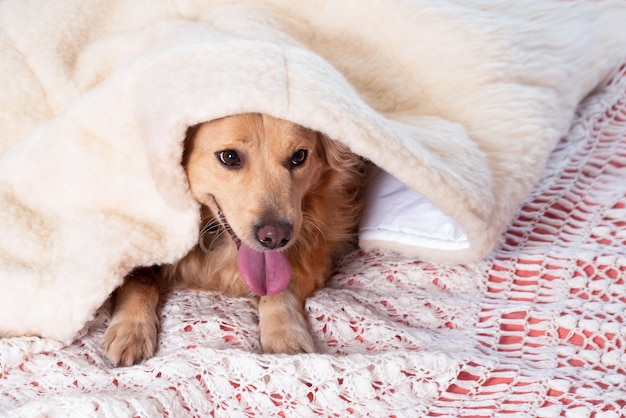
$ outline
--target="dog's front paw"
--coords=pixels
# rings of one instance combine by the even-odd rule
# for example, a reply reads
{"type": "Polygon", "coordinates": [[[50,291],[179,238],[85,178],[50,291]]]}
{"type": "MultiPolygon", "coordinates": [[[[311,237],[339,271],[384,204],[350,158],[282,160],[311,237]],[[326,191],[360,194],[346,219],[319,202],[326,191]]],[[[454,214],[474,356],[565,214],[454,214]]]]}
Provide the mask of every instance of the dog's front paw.
{"type": "Polygon", "coordinates": [[[262,296],[259,301],[259,335],[262,348],[265,353],[283,353],[287,354],[308,353],[314,352],[314,344],[309,329],[307,320],[304,313],[304,301],[299,299],[291,290],[288,289],[276,295],[262,296]]]}
{"type": "Polygon", "coordinates": [[[260,340],[264,353],[282,353],[286,354],[309,353],[314,352],[314,346],[312,338],[304,317],[300,314],[295,317],[283,318],[277,318],[277,320],[271,320],[270,318],[260,321],[259,328],[260,340]]]}
{"type": "Polygon", "coordinates": [[[155,315],[154,320],[130,320],[126,319],[114,320],[109,326],[105,332],[102,343],[104,347],[106,357],[116,366],[130,366],[152,357],[156,351],[157,343],[158,322],[155,315]]]}

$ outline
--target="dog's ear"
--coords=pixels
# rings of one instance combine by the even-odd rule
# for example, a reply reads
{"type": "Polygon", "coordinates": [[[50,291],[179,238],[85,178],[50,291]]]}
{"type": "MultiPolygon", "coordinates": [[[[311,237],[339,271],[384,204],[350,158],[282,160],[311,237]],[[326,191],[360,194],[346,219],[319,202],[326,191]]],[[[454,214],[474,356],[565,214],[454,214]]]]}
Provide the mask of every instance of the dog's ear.
{"type": "Polygon", "coordinates": [[[319,132],[317,132],[317,137],[318,151],[320,155],[333,170],[344,170],[356,163],[360,158],[351,152],[349,148],[338,141],[334,140],[319,132]]]}

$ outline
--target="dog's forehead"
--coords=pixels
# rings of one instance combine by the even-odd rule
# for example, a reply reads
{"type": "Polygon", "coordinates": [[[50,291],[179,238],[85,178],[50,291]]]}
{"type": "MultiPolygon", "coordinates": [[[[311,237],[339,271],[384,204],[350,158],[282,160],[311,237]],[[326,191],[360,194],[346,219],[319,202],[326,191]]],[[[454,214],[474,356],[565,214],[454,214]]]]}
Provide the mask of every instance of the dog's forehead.
{"type": "Polygon", "coordinates": [[[299,125],[282,120],[275,120],[264,124],[264,129],[259,132],[252,133],[252,135],[257,135],[260,142],[270,146],[278,146],[288,148],[294,148],[311,147],[316,139],[316,135],[311,131],[299,125]]]}
{"type": "Polygon", "coordinates": [[[250,147],[258,146],[298,147],[308,147],[313,145],[316,139],[316,134],[312,131],[295,123],[265,115],[235,115],[211,121],[202,125],[198,133],[198,138],[204,146],[215,147],[235,146],[250,147]]]}

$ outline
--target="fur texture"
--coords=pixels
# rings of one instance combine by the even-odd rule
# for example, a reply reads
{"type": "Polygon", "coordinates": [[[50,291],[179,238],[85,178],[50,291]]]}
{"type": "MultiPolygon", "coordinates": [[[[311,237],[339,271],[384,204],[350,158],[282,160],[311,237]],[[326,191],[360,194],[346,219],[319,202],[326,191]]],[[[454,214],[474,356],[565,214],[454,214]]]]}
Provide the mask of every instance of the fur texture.
{"type": "Polygon", "coordinates": [[[107,356],[114,364],[129,365],[151,356],[156,348],[157,326],[155,311],[158,300],[157,281],[171,280],[193,288],[218,290],[232,296],[253,296],[251,290],[242,279],[238,266],[238,240],[258,252],[269,251],[286,252],[291,268],[291,279],[286,289],[274,295],[261,295],[259,303],[259,333],[264,352],[282,353],[312,352],[314,348],[303,310],[306,299],[322,286],[331,273],[334,258],[354,242],[354,235],[361,207],[360,195],[364,176],[364,162],[345,147],[321,134],[283,120],[260,114],[243,114],[207,122],[189,131],[183,161],[193,196],[202,205],[201,243],[181,260],[158,271],[144,268],[134,272],[118,292],[111,324],[103,338],[107,356]],[[267,242],[271,237],[259,234],[269,225],[290,225],[289,233],[282,237],[285,243],[267,242]]]}

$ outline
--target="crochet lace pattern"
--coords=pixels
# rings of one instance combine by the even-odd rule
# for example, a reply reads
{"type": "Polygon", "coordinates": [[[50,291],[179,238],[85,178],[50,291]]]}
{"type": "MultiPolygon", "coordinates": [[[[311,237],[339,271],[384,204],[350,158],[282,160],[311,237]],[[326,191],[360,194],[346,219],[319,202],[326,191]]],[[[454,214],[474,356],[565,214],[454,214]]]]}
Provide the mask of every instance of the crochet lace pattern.
{"type": "Polygon", "coordinates": [[[540,181],[521,207],[490,257],[476,264],[448,267],[403,258],[391,253],[355,251],[342,260],[328,285],[307,302],[306,310],[318,354],[288,355],[261,355],[257,332],[257,312],[254,300],[228,298],[216,293],[174,289],[160,308],[161,330],[157,356],[135,367],[114,368],[104,359],[100,341],[110,316],[105,305],[74,343],[68,346],[36,338],[0,339],[0,416],[196,417],[420,416],[611,417],[626,416],[626,65],[595,94],[581,104],[570,132],[552,154],[540,181]]]}

